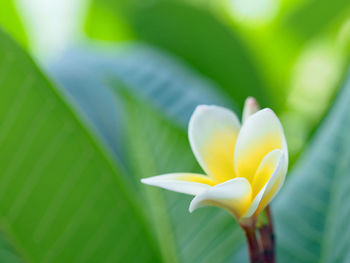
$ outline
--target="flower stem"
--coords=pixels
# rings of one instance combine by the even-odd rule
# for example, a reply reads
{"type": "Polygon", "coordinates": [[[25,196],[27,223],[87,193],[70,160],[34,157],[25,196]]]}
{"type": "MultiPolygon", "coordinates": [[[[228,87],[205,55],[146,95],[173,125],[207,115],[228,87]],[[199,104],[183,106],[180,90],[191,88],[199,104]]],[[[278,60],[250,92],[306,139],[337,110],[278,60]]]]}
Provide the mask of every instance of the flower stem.
{"type": "Polygon", "coordinates": [[[251,226],[242,226],[243,229],[245,233],[248,244],[249,253],[250,257],[250,262],[253,263],[261,263],[263,262],[261,256],[260,249],[258,241],[256,237],[255,229],[255,225],[251,226]]]}
{"type": "Polygon", "coordinates": [[[264,224],[259,227],[260,236],[261,240],[262,252],[264,263],[275,263],[275,241],[273,228],[273,224],[271,214],[269,207],[268,205],[265,210],[267,217],[268,221],[267,224],[264,224]]]}

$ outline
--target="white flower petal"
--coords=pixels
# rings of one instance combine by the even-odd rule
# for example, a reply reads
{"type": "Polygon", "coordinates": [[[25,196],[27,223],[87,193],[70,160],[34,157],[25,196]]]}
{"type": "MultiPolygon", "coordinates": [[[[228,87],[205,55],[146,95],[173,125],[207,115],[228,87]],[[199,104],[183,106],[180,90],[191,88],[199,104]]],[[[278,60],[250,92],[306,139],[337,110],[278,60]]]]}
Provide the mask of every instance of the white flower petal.
{"type": "Polygon", "coordinates": [[[248,209],[242,217],[242,219],[249,218],[255,213],[258,207],[265,192],[266,186],[266,184],[256,196],[250,205],[248,209]]]}
{"type": "Polygon", "coordinates": [[[244,218],[248,218],[252,216],[257,210],[265,196],[268,194],[272,187],[276,182],[280,175],[283,168],[284,160],[284,153],[280,150],[274,150],[267,154],[259,166],[255,175],[253,179],[252,188],[253,197],[254,199],[249,208],[243,217],[244,218]]]}
{"type": "Polygon", "coordinates": [[[193,153],[206,174],[207,174],[213,178],[219,183],[226,181],[235,177],[233,162],[234,149],[240,126],[237,116],[229,110],[222,107],[214,106],[200,105],[195,110],[190,120],[189,127],[189,139],[193,153]]]}
{"type": "Polygon", "coordinates": [[[252,179],[252,182],[253,196],[256,196],[260,191],[270,180],[273,176],[281,162],[283,157],[283,153],[281,150],[277,149],[268,153],[261,162],[257,170],[257,171],[252,179]]]}
{"type": "Polygon", "coordinates": [[[264,194],[257,210],[256,213],[259,213],[269,204],[279,191],[283,184],[284,183],[288,168],[288,159],[286,158],[286,154],[283,153],[277,166],[273,174],[270,179],[266,185],[266,190],[265,188],[264,194]]]}
{"type": "MultiPolygon", "coordinates": [[[[240,177],[244,177],[251,181],[264,157],[273,150],[278,149],[282,150],[287,156],[288,154],[288,150],[282,126],[279,120],[275,114],[271,109],[263,109],[250,116],[244,123],[240,131],[237,139],[234,157],[234,162],[236,175],[240,177]]],[[[285,158],[288,160],[288,156],[285,158]]]]}
{"type": "Polygon", "coordinates": [[[209,188],[209,189],[198,195],[193,199],[190,205],[189,210],[191,212],[200,207],[205,206],[218,206],[226,209],[238,218],[246,211],[249,206],[251,199],[252,192],[250,184],[245,178],[235,178],[228,181],[209,188]]]}
{"type": "Polygon", "coordinates": [[[141,179],[142,183],[163,188],[169,190],[186,194],[193,195],[197,195],[210,188],[210,185],[214,184],[212,180],[207,176],[198,174],[186,173],[175,173],[169,174],[162,175],[146,178],[141,179]]]}

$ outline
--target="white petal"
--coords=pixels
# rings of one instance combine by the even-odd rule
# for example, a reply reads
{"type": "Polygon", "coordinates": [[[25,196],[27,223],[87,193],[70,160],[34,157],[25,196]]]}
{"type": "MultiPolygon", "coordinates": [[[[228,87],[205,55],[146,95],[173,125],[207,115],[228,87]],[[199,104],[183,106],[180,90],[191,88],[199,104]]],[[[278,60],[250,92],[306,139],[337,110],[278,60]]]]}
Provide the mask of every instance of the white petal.
{"type": "Polygon", "coordinates": [[[176,173],[172,174],[168,174],[162,175],[146,178],[141,179],[142,183],[163,188],[169,190],[173,191],[187,194],[192,195],[197,195],[210,188],[210,184],[213,184],[212,180],[207,176],[202,175],[198,174],[184,173],[176,173]]]}
{"type": "MultiPolygon", "coordinates": [[[[244,123],[240,131],[237,139],[234,157],[234,163],[237,176],[246,178],[251,181],[256,172],[258,167],[265,156],[273,150],[278,149],[282,150],[287,156],[288,154],[288,150],[282,126],[278,118],[271,109],[263,109],[250,116],[244,123]]],[[[285,158],[288,160],[288,156],[285,158]]]]}
{"type": "Polygon", "coordinates": [[[226,182],[209,188],[209,189],[198,195],[193,199],[190,205],[189,210],[191,212],[200,207],[209,205],[212,206],[218,206],[226,209],[238,218],[247,210],[251,201],[251,196],[252,192],[251,187],[248,181],[244,178],[235,178],[226,182]]]}
{"type": "Polygon", "coordinates": [[[264,194],[266,189],[266,185],[265,185],[260,192],[259,192],[250,205],[248,209],[242,217],[242,219],[249,218],[255,213],[259,205],[264,194]]]}
{"type": "Polygon", "coordinates": [[[271,189],[271,186],[275,184],[282,171],[282,166],[284,162],[284,153],[280,150],[274,150],[267,154],[259,166],[253,180],[252,186],[252,190],[254,199],[252,203],[247,211],[243,217],[244,218],[248,218],[252,216],[260,206],[261,202],[263,199],[271,189]]]}
{"type": "Polygon", "coordinates": [[[245,101],[243,110],[242,119],[243,124],[248,118],[249,117],[253,114],[258,111],[260,107],[255,98],[251,97],[248,97],[245,101]]]}
{"type": "Polygon", "coordinates": [[[252,179],[252,182],[253,196],[256,196],[260,191],[267,183],[274,174],[276,170],[280,164],[282,158],[285,158],[283,157],[283,153],[281,150],[277,149],[268,153],[264,158],[260,164],[257,170],[257,171],[252,179]]]}
{"type": "Polygon", "coordinates": [[[257,210],[257,213],[259,213],[269,204],[279,191],[283,184],[284,183],[288,168],[288,159],[287,159],[285,154],[283,153],[279,163],[269,181],[266,185],[266,190],[265,188],[264,194],[257,210]]]}
{"type": "Polygon", "coordinates": [[[240,126],[237,116],[231,111],[223,107],[213,106],[201,105],[197,107],[192,116],[189,123],[189,139],[193,153],[206,174],[215,179],[217,183],[220,183],[226,181],[235,177],[233,162],[234,149],[240,126]]]}

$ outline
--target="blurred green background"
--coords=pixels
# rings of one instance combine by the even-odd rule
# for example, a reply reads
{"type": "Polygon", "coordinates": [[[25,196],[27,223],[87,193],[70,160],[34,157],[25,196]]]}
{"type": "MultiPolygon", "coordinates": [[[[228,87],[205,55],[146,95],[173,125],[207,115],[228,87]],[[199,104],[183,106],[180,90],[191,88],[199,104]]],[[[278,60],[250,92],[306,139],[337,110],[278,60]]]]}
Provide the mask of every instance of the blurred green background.
{"type": "Polygon", "coordinates": [[[290,152],[290,167],[287,182],[272,204],[276,227],[278,262],[350,262],[350,198],[348,194],[350,187],[350,1],[343,0],[92,0],[1,0],[0,8],[0,262],[154,262],[177,263],[247,262],[248,257],[243,235],[231,216],[217,208],[202,209],[190,215],[188,209],[190,197],[140,185],[140,178],[170,172],[201,171],[191,152],[187,137],[187,122],[197,104],[216,104],[229,107],[239,115],[246,97],[255,96],[262,107],[271,107],[282,120],[290,152]]]}

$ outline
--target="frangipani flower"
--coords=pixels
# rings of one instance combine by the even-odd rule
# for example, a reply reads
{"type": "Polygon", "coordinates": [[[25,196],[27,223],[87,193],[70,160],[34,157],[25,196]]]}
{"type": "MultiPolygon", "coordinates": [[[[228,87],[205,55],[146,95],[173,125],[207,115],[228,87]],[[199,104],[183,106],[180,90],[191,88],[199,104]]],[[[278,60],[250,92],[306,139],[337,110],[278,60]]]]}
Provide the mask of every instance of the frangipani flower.
{"type": "Polygon", "coordinates": [[[206,175],[190,173],[177,173],[161,175],[143,179],[143,183],[194,196],[189,208],[190,213],[200,207],[209,205],[221,207],[227,210],[242,224],[247,224],[257,217],[260,212],[266,207],[280,189],[284,181],[288,166],[288,151],[283,129],[279,120],[273,111],[267,108],[259,110],[256,101],[252,98],[248,98],[243,112],[243,124],[241,125],[236,115],[231,111],[225,108],[217,106],[200,105],[195,110],[190,120],[188,129],[190,145],[196,158],[206,175]]]}

